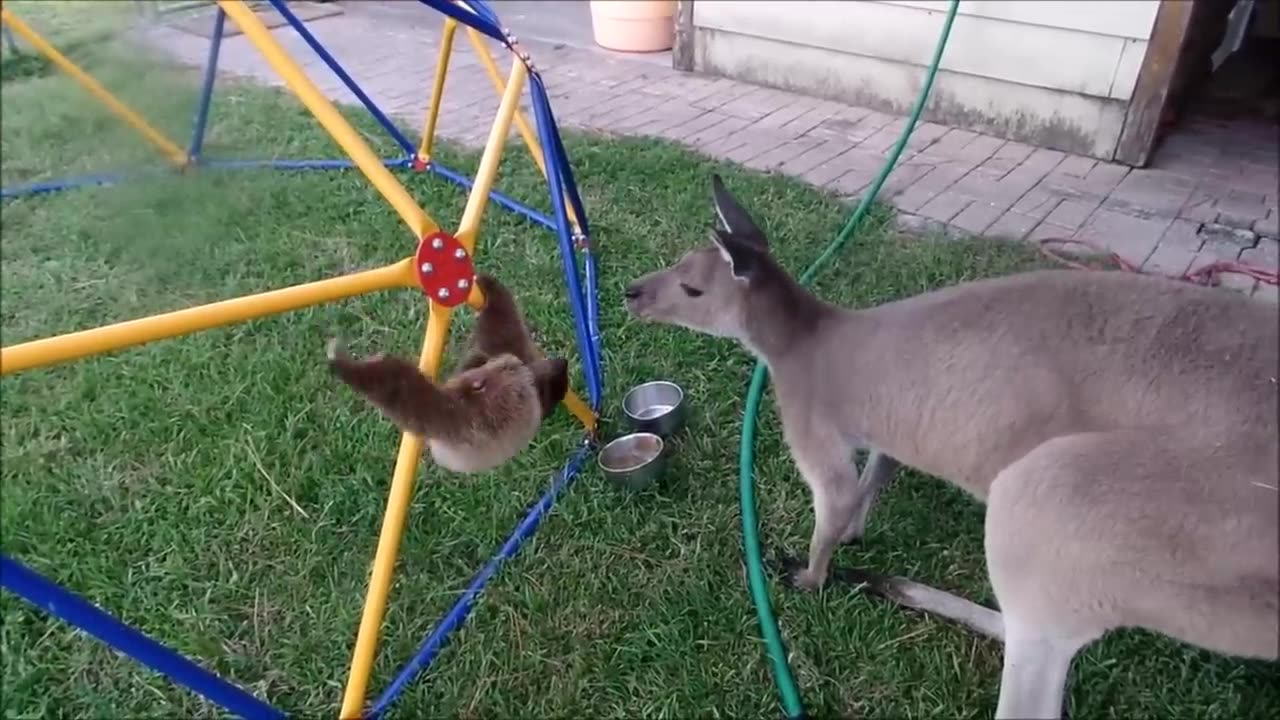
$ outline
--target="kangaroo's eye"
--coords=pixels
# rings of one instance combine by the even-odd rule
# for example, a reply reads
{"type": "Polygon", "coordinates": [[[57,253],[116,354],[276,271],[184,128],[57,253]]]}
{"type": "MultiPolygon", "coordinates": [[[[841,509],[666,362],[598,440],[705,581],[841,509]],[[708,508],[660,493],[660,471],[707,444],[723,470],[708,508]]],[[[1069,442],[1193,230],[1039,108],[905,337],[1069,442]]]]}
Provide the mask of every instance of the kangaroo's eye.
{"type": "Polygon", "coordinates": [[[681,288],[688,297],[698,297],[703,295],[703,291],[683,283],[679,283],[681,288]]]}

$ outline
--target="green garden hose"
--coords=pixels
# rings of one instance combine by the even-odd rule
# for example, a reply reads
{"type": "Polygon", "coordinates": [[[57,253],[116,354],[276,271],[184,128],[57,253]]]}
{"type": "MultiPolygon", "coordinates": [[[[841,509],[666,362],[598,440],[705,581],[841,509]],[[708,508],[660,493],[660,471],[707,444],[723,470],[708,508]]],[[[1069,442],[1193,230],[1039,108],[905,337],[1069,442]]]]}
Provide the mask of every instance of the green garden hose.
{"type": "MultiPolygon", "coordinates": [[[[767,375],[767,367],[759,360],[754,369],[745,402],[743,425],[740,437],[739,475],[740,489],[740,511],[749,587],[769,656],[781,704],[787,717],[796,720],[804,717],[803,705],[787,659],[786,652],[768,597],[760,545],[753,484],[754,439],[757,414],[767,375]]],[[[901,154],[917,123],[932,86],[958,8],[959,0],[951,0],[937,44],[920,91],[908,120],[884,165],[841,231],[800,278],[800,284],[810,284],[819,270],[845,243],[862,220],[901,154]]]]}

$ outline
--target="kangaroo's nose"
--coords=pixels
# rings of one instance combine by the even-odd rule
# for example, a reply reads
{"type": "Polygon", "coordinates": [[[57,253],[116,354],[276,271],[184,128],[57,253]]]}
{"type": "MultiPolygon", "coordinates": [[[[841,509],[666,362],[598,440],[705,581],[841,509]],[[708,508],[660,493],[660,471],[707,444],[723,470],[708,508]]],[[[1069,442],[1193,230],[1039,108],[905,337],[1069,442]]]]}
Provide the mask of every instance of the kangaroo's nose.
{"type": "Polygon", "coordinates": [[[624,291],[624,295],[626,299],[633,300],[639,298],[642,294],[642,289],[637,285],[633,284],[626,287],[624,291]]]}

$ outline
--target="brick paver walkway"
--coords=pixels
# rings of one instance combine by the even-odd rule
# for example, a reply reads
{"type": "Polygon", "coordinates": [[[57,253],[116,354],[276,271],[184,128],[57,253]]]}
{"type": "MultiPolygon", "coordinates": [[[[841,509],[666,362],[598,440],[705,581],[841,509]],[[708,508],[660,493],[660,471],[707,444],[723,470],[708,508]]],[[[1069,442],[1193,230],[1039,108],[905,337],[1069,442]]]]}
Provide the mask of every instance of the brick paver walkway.
{"type": "MultiPolygon", "coordinates": [[[[1169,140],[1152,169],[1135,169],[925,122],[918,127],[880,196],[900,210],[900,221],[909,228],[1022,239],[1071,236],[1100,243],[1149,270],[1174,274],[1217,260],[1241,260],[1274,268],[1280,263],[1277,226],[1277,169],[1275,129],[1247,133],[1203,123],[1169,140]]],[[[794,176],[847,197],[855,197],[871,183],[906,118],[744,83],[683,73],[652,63],[594,49],[521,39],[546,80],[560,124],[607,133],[656,136],[676,141],[708,155],[794,176]]],[[[352,8],[342,15],[313,22],[309,28],[379,105],[417,131],[427,102],[437,45],[439,19],[429,12],[412,25],[352,8]]],[[[450,69],[439,134],[469,145],[482,144],[498,102],[489,81],[459,32],[450,69]]],[[[241,35],[223,42],[220,71],[277,85],[281,82],[241,35]]],[[[339,102],[357,101],[287,26],[274,32],[324,92],[339,102]]],[[[169,28],[149,28],[148,39],[182,62],[202,66],[207,50],[206,39],[169,28]]],[[[1229,274],[1222,284],[1276,302],[1277,288],[1229,274]]],[[[505,74],[508,56],[494,53],[505,74]]]]}

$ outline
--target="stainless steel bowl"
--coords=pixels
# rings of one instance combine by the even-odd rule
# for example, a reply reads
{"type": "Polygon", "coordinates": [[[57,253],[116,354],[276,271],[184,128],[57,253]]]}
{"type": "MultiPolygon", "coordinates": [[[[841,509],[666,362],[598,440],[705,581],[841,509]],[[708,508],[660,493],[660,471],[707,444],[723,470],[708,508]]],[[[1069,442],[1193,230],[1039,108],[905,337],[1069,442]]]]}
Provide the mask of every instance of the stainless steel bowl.
{"type": "Polygon", "coordinates": [[[669,437],[683,427],[687,416],[687,410],[684,390],[674,383],[666,381],[651,381],[632,388],[623,398],[623,410],[628,422],[636,431],[652,433],[664,437],[669,437]]]}
{"type": "Polygon", "coordinates": [[[665,471],[667,464],[664,440],[654,433],[638,432],[619,437],[606,444],[597,455],[597,463],[605,477],[628,490],[641,490],[653,484],[665,471]]]}

